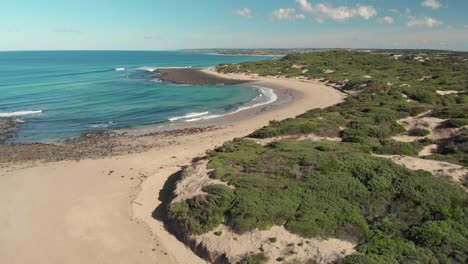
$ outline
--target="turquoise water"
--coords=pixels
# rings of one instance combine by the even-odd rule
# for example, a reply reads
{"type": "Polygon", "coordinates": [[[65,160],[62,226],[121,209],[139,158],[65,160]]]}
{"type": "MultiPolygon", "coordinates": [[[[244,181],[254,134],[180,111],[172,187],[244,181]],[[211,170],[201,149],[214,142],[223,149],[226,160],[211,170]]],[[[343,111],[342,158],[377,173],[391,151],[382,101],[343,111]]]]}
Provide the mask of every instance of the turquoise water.
{"type": "Polygon", "coordinates": [[[122,129],[145,125],[166,124],[172,122],[184,122],[194,119],[219,115],[234,111],[258,97],[260,93],[258,89],[239,86],[225,86],[221,85],[207,86],[177,85],[153,80],[148,69],[158,67],[178,67],[182,66],[203,67],[213,66],[222,63],[234,63],[251,60],[268,59],[266,58],[239,56],[219,56],[206,54],[175,52],[101,51],[42,51],[40,52],[0,52],[0,117],[11,116],[21,124],[16,137],[10,142],[14,143],[37,142],[49,142],[78,136],[87,130],[122,129]]]}

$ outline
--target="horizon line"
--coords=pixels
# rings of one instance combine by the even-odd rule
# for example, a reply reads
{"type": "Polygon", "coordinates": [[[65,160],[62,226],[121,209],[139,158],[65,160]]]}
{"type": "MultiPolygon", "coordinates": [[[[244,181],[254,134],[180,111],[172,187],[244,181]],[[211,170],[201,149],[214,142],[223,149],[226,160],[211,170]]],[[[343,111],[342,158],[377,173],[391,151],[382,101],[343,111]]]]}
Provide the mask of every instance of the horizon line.
{"type": "Polygon", "coordinates": [[[170,49],[156,49],[152,50],[146,49],[47,49],[15,50],[0,50],[0,52],[45,52],[68,51],[121,51],[144,52],[175,52],[179,51],[200,50],[309,50],[372,50],[391,50],[412,51],[416,50],[435,51],[440,51],[463,52],[468,52],[468,50],[453,50],[449,49],[429,48],[343,48],[331,47],[327,48],[297,47],[295,48],[192,48],[170,49]]]}

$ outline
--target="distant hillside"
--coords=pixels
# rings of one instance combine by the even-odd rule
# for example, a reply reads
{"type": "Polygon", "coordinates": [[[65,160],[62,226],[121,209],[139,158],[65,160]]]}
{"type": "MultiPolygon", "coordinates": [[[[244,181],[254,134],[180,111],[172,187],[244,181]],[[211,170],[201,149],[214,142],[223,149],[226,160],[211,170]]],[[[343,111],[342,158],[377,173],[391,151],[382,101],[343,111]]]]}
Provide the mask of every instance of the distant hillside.
{"type": "Polygon", "coordinates": [[[445,50],[437,50],[415,49],[411,50],[405,49],[406,50],[396,49],[340,49],[318,48],[304,48],[282,49],[220,49],[214,48],[212,49],[185,49],[180,51],[184,52],[209,53],[224,55],[259,55],[257,56],[267,55],[271,56],[273,55],[282,56],[295,53],[309,53],[323,51],[338,50],[355,51],[359,51],[377,53],[388,53],[411,54],[449,54],[453,55],[458,56],[468,57],[468,52],[460,52],[445,50]]]}

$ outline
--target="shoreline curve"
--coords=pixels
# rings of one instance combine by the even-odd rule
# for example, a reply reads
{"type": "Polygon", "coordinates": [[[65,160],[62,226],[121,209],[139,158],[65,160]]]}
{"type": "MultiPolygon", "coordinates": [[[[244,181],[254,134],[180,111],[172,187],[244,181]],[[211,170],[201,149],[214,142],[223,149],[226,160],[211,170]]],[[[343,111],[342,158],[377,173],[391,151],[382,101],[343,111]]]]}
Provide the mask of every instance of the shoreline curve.
{"type": "MultiPolygon", "coordinates": [[[[296,116],[314,108],[331,106],[344,100],[345,95],[335,89],[318,82],[276,78],[237,76],[258,82],[264,87],[282,89],[298,95],[293,102],[268,109],[249,115],[244,111],[231,121],[217,125],[216,129],[201,130],[196,133],[188,133],[161,135],[146,138],[153,146],[140,152],[76,160],[59,160],[52,162],[22,162],[11,165],[3,164],[0,168],[0,201],[6,202],[3,207],[13,209],[0,211],[0,219],[6,219],[6,224],[0,225],[0,262],[31,263],[93,263],[101,261],[111,263],[206,263],[164,228],[164,223],[155,219],[154,211],[169,194],[164,192],[164,187],[183,166],[189,165],[193,159],[205,155],[206,151],[221,145],[226,141],[245,136],[266,125],[272,120],[281,120],[296,116]]],[[[128,141],[140,140],[137,137],[123,136],[128,141]]],[[[211,74],[217,74],[208,69],[211,74]]],[[[236,76],[226,75],[231,78],[236,76]]]]}

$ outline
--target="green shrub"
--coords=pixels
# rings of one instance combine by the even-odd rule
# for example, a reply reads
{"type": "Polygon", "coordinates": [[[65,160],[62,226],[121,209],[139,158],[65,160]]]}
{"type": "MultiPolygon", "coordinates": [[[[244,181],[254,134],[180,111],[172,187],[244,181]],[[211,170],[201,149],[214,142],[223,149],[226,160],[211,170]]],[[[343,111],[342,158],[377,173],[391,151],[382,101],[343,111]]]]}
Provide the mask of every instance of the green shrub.
{"type": "Polygon", "coordinates": [[[367,255],[355,254],[356,255],[351,255],[344,258],[335,262],[338,264],[382,264],[385,262],[380,262],[374,259],[367,255]]]}
{"type": "Polygon", "coordinates": [[[343,142],[362,143],[360,144],[365,143],[368,141],[368,137],[365,132],[355,129],[346,129],[342,131],[341,137],[343,141],[343,142]]]}
{"type": "Polygon", "coordinates": [[[375,153],[385,155],[397,155],[414,156],[418,156],[421,146],[418,146],[417,143],[412,143],[400,142],[392,140],[383,140],[385,141],[381,141],[381,146],[377,146],[374,150],[375,153]]]}
{"type": "Polygon", "coordinates": [[[426,129],[420,128],[415,128],[413,129],[412,129],[408,131],[408,135],[417,137],[421,137],[426,136],[430,134],[430,131],[426,129]]]}
{"type": "Polygon", "coordinates": [[[455,118],[447,121],[446,124],[447,126],[455,128],[459,128],[464,126],[468,126],[468,119],[466,118],[455,118]]]}
{"type": "Polygon", "coordinates": [[[244,258],[240,261],[239,260],[238,264],[263,264],[268,262],[268,258],[262,253],[254,255],[252,255],[248,256],[244,258]]]}
{"type": "Polygon", "coordinates": [[[287,119],[281,122],[275,121],[270,122],[270,125],[256,131],[250,135],[250,137],[257,138],[269,138],[284,135],[292,135],[309,134],[314,133],[320,136],[326,136],[333,137],[338,136],[340,126],[344,125],[344,118],[338,113],[331,112],[329,113],[319,109],[314,109],[294,119],[287,119]]]}
{"type": "MultiPolygon", "coordinates": [[[[235,152],[226,152],[221,148],[209,156],[212,161],[209,166],[217,170],[227,167],[232,168],[232,172],[219,178],[235,186],[235,191],[224,186],[213,186],[205,190],[210,194],[205,197],[197,197],[183,203],[171,205],[172,215],[185,228],[196,234],[205,233],[223,223],[240,233],[257,229],[267,229],[273,225],[284,225],[290,231],[305,237],[336,237],[360,243],[359,251],[366,254],[369,259],[385,263],[409,260],[409,256],[414,256],[422,263],[436,259],[463,259],[466,255],[458,255],[468,242],[468,233],[464,227],[468,226],[463,207],[468,201],[467,193],[428,173],[410,171],[385,159],[376,158],[362,152],[359,144],[332,142],[309,142],[285,141],[263,146],[241,140],[228,143],[235,152]],[[434,222],[435,227],[425,225],[428,220],[434,222]],[[449,227],[442,221],[449,221],[449,227]],[[326,146],[325,151],[320,146],[326,146]]],[[[271,243],[276,242],[276,238],[270,238],[271,243]]]]}
{"type": "Polygon", "coordinates": [[[444,233],[441,229],[436,226],[432,225],[429,224],[431,223],[426,223],[422,226],[416,226],[412,227],[409,231],[409,238],[419,244],[425,247],[427,247],[440,246],[444,239],[444,233]]]}
{"type": "Polygon", "coordinates": [[[225,221],[224,213],[229,207],[234,197],[233,191],[229,188],[223,185],[213,185],[202,189],[209,194],[205,196],[196,196],[195,198],[177,203],[171,205],[169,209],[170,214],[169,217],[177,222],[177,225],[185,229],[194,234],[203,234],[215,228],[225,221]]]}

